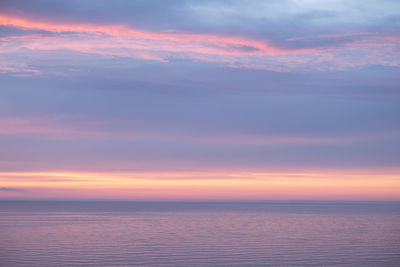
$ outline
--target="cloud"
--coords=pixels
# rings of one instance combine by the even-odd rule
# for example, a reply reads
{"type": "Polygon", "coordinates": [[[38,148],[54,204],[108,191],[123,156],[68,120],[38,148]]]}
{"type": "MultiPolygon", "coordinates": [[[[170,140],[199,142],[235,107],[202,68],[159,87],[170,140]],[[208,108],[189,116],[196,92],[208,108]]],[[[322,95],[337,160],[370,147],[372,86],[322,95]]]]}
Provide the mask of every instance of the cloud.
{"type": "MultiPolygon", "coordinates": [[[[29,186],[30,190],[23,196],[38,199],[48,198],[53,199],[80,199],[85,198],[139,200],[222,200],[234,200],[299,199],[309,199],[330,200],[334,199],[391,200],[399,200],[398,191],[400,187],[398,176],[398,171],[386,172],[341,172],[334,171],[316,172],[299,171],[295,172],[241,172],[226,170],[222,172],[209,171],[197,172],[132,172],[128,173],[114,172],[93,173],[87,172],[28,172],[0,173],[0,180],[4,176],[9,176],[24,180],[24,186],[29,186]]],[[[3,181],[9,184],[16,184],[16,179],[3,181]]]]}
{"type": "Polygon", "coordinates": [[[0,64],[0,73],[10,73],[14,75],[12,76],[20,76],[20,77],[40,74],[42,72],[39,70],[31,67],[24,63],[13,62],[1,61],[0,64]]]}
{"type": "Polygon", "coordinates": [[[4,187],[0,187],[0,191],[9,192],[22,192],[26,190],[20,188],[4,187]]]}
{"type": "Polygon", "coordinates": [[[196,133],[196,131],[175,131],[166,128],[152,129],[146,129],[146,127],[135,127],[129,126],[135,123],[131,120],[88,121],[76,121],[63,117],[54,117],[0,117],[0,135],[17,136],[17,135],[26,136],[49,137],[58,139],[73,138],[83,139],[124,140],[147,140],[151,139],[202,143],[215,144],[246,144],[253,145],[257,144],[261,145],[274,144],[324,144],[347,143],[367,140],[375,137],[366,135],[362,136],[327,136],[323,134],[318,136],[302,135],[296,135],[285,133],[275,134],[277,135],[254,133],[243,133],[238,132],[233,129],[229,131],[222,129],[209,130],[201,133],[196,133]]]}
{"type": "Polygon", "coordinates": [[[398,66],[400,61],[400,55],[397,44],[400,40],[399,34],[382,34],[375,32],[356,32],[332,34],[323,32],[315,35],[301,37],[288,35],[283,41],[272,36],[265,38],[237,33],[192,32],[178,29],[172,29],[160,31],[139,29],[125,24],[110,24],[87,22],[64,22],[10,15],[6,14],[0,14],[0,26],[20,29],[19,35],[12,35],[2,38],[4,44],[0,51],[4,55],[20,54],[25,51],[25,61],[32,53],[42,53],[49,58],[49,51],[73,51],[79,54],[92,54],[101,57],[122,57],[169,62],[173,62],[177,59],[187,59],[195,61],[215,62],[236,68],[244,68],[280,71],[323,71],[342,70],[350,68],[359,68],[367,65],[376,64],[391,66],[398,66]],[[26,35],[21,34],[26,31],[26,35]]]}

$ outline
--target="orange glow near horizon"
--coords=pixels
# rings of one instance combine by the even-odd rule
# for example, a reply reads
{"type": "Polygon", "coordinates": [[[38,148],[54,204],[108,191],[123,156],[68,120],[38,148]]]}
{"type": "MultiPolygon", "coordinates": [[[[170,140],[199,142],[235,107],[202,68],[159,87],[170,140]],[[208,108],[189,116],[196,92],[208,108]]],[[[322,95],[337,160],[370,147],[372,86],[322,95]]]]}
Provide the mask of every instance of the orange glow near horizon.
{"type": "Polygon", "coordinates": [[[247,172],[141,172],[119,173],[59,172],[1,172],[0,177],[1,187],[0,198],[43,199],[98,199],[121,200],[383,200],[400,200],[400,173],[391,173],[335,172],[287,172],[275,173],[259,172],[255,173],[247,172]]]}

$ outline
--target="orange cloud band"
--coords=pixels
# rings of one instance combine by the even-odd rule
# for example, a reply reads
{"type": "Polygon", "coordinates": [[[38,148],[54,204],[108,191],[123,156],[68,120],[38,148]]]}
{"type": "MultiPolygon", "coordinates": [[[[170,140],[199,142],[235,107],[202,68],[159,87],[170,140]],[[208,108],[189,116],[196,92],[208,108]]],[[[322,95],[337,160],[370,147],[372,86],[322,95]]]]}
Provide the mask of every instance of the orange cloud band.
{"type": "Polygon", "coordinates": [[[396,172],[392,173],[340,172],[282,172],[276,173],[260,172],[256,173],[246,172],[174,172],[98,173],[48,172],[6,172],[0,173],[0,182],[2,187],[14,189],[7,191],[0,191],[0,198],[15,198],[102,199],[149,200],[277,200],[281,199],[320,200],[400,200],[400,173],[396,172]]]}

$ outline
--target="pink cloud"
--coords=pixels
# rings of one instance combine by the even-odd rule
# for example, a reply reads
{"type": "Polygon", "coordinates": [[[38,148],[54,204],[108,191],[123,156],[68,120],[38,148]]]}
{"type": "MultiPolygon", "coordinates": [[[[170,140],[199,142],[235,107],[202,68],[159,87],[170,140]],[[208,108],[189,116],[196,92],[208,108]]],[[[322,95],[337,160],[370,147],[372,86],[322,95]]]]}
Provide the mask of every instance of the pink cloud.
{"type": "Polygon", "coordinates": [[[132,121],[75,121],[68,117],[49,117],[0,117],[0,135],[26,135],[45,136],[55,138],[88,138],[109,139],[126,140],[145,139],[176,140],[204,143],[219,144],[323,144],[346,143],[364,141],[378,136],[374,135],[348,136],[338,136],[332,137],[326,136],[278,135],[236,134],[232,133],[228,134],[216,132],[199,135],[188,133],[178,133],[170,131],[148,131],[139,129],[113,130],[115,125],[121,124],[130,124],[132,121]]]}
{"type": "Polygon", "coordinates": [[[0,73],[13,73],[16,75],[26,75],[39,74],[42,72],[41,71],[28,66],[27,64],[23,63],[9,62],[5,60],[1,60],[0,63],[0,73]]]}
{"type": "MultiPolygon", "coordinates": [[[[317,38],[328,38],[332,39],[350,36],[357,36],[356,40],[341,44],[337,46],[313,48],[286,48],[275,46],[268,42],[237,36],[190,33],[174,31],[160,32],[145,31],[122,25],[103,25],[51,22],[35,19],[28,19],[0,14],[0,24],[24,29],[41,30],[55,33],[55,35],[35,34],[29,34],[22,36],[11,36],[2,38],[3,44],[0,48],[0,53],[5,55],[15,53],[19,55],[24,54],[23,60],[29,59],[30,51],[48,51],[65,50],[102,56],[114,56],[166,62],[174,58],[182,58],[210,62],[214,62],[235,68],[244,68],[276,71],[281,72],[297,70],[308,71],[324,71],[343,70],[347,68],[356,68],[372,64],[379,64],[389,66],[400,66],[400,56],[398,48],[400,36],[383,36],[373,33],[348,33],[340,35],[322,35],[317,38]]],[[[15,69],[3,67],[3,72],[13,72],[15,69]]],[[[30,69],[25,61],[17,64],[25,64],[30,69]]],[[[289,38],[294,41],[301,38],[289,38]]]]}
{"type": "Polygon", "coordinates": [[[50,23],[37,20],[33,20],[0,14],[0,25],[4,25],[27,29],[43,30],[57,33],[68,32],[90,34],[100,37],[106,35],[133,41],[142,40],[164,42],[159,44],[165,45],[168,50],[187,48],[194,52],[202,52],[208,54],[231,54],[235,55],[242,54],[283,54],[290,53],[290,51],[273,46],[265,41],[261,42],[236,36],[226,36],[207,34],[200,34],[184,33],[175,31],[161,32],[152,32],[135,29],[122,25],[104,25],[82,24],[67,24],[54,22],[50,23]],[[176,44],[181,44],[177,49],[175,46],[176,44]],[[254,49],[241,49],[241,47],[254,49]]]}

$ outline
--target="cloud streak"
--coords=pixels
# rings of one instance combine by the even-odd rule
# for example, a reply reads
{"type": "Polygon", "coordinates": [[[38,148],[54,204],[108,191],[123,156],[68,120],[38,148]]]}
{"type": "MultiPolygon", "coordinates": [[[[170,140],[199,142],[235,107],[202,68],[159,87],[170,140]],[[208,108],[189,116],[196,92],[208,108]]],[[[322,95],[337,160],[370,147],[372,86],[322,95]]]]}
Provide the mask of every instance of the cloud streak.
{"type": "Polygon", "coordinates": [[[171,30],[160,32],[140,30],[125,25],[103,24],[86,24],[50,22],[0,14],[0,25],[23,30],[31,30],[48,32],[44,34],[40,33],[2,37],[3,45],[0,49],[0,53],[4,54],[17,53],[24,49],[31,51],[45,51],[66,50],[103,56],[115,56],[167,62],[171,62],[177,59],[186,59],[220,63],[231,67],[283,71],[290,71],[297,70],[310,71],[337,70],[375,64],[391,66],[399,66],[400,54],[398,48],[400,37],[396,35],[381,35],[377,33],[356,33],[344,35],[320,35],[310,40],[299,38],[289,38],[285,45],[274,45],[266,39],[259,40],[237,35],[194,33],[171,30]],[[302,43],[321,43],[321,47],[311,47],[302,43]]]}
{"type": "MultiPolygon", "coordinates": [[[[121,25],[102,25],[80,24],[61,24],[56,22],[52,23],[48,23],[40,21],[32,20],[0,14],[0,25],[7,26],[11,26],[24,29],[30,29],[46,31],[56,33],[64,33],[87,34],[97,36],[107,35],[113,37],[122,38],[118,40],[129,42],[131,39],[131,43],[143,41],[157,41],[156,45],[162,45],[161,50],[172,51],[186,51],[181,49],[186,47],[188,51],[207,54],[232,55],[244,53],[245,54],[271,54],[288,53],[289,51],[279,49],[271,46],[265,42],[259,42],[252,40],[233,36],[229,36],[206,34],[195,34],[175,32],[173,31],[157,33],[135,29],[121,25]],[[175,44],[180,46],[174,49],[175,44]]],[[[141,45],[135,46],[133,44],[132,48],[139,48],[141,45]]]]}
{"type": "MultiPolygon", "coordinates": [[[[306,200],[317,199],[332,200],[336,199],[345,200],[399,200],[400,179],[398,173],[380,174],[377,180],[377,174],[321,172],[287,173],[253,173],[224,171],[226,172],[177,172],[147,173],[70,173],[66,172],[16,173],[0,173],[0,181],[7,186],[18,184],[23,179],[24,187],[31,188],[24,197],[37,198],[55,198],[59,199],[82,198],[136,200],[201,200],[229,200],[236,199],[259,200],[296,199],[306,200]],[[54,180],[48,178],[62,178],[54,180]]],[[[12,195],[4,195],[0,193],[0,197],[12,197],[12,195]]]]}
{"type": "Polygon", "coordinates": [[[36,117],[0,117],[0,135],[4,135],[15,136],[19,135],[26,136],[49,137],[58,139],[73,138],[113,140],[150,140],[148,139],[179,141],[215,144],[246,144],[250,145],[285,144],[338,144],[360,142],[370,139],[379,138],[382,134],[373,135],[343,136],[323,136],[291,135],[287,134],[273,135],[248,134],[216,132],[204,133],[200,135],[193,133],[180,133],[165,129],[155,130],[151,131],[144,129],[135,129],[115,130],[116,124],[132,124],[132,121],[81,121],[75,122],[66,118],[58,117],[51,117],[44,118],[36,117]]]}
{"type": "Polygon", "coordinates": [[[10,187],[0,187],[0,191],[7,192],[19,192],[24,191],[23,189],[10,187]]]}

